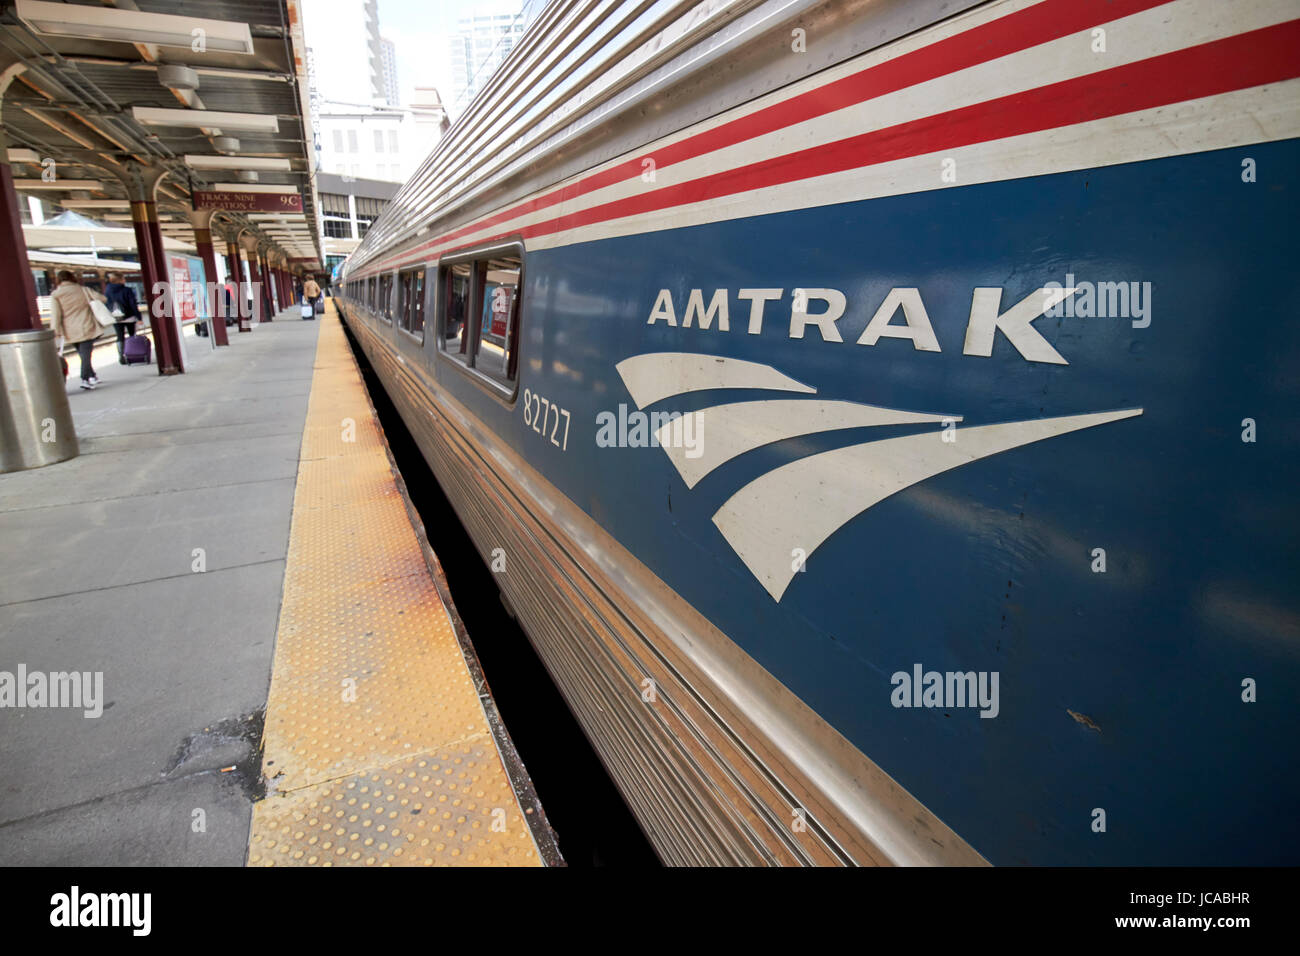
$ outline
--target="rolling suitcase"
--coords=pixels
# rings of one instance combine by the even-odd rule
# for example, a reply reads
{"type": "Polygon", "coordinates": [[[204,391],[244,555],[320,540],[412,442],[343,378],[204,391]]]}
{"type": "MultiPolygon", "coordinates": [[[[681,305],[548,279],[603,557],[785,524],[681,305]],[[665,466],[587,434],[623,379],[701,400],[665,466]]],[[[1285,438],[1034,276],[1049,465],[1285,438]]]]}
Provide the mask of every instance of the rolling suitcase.
{"type": "Polygon", "coordinates": [[[301,318],[304,320],[314,319],[315,315],[314,307],[310,301],[304,300],[301,305],[301,318]]]}
{"type": "Polygon", "coordinates": [[[124,355],[128,365],[137,364],[151,364],[151,341],[143,335],[131,335],[124,341],[124,355]]]}

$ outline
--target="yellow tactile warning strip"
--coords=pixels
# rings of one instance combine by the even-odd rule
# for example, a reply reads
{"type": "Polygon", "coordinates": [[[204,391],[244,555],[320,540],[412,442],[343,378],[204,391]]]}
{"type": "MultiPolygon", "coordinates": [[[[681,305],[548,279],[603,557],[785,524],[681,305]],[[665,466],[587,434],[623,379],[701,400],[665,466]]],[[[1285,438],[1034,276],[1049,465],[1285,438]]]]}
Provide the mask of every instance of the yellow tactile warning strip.
{"type": "Polygon", "coordinates": [[[254,806],[248,858],[249,865],[541,865],[541,858],[506,772],[447,611],[439,597],[389,463],[383,439],[338,318],[331,308],[322,321],[296,488],[281,612],[265,723],[263,767],[268,795],[254,806]]]}

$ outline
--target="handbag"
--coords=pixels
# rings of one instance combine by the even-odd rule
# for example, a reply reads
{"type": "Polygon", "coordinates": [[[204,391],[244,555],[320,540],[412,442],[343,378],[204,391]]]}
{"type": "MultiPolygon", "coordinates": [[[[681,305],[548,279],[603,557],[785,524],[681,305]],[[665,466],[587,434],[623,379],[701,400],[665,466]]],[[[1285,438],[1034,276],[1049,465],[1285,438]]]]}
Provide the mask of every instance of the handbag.
{"type": "Polygon", "coordinates": [[[112,314],[104,303],[91,297],[88,290],[83,287],[82,290],[93,316],[98,324],[104,328],[110,328],[114,326],[115,320],[112,314]]]}

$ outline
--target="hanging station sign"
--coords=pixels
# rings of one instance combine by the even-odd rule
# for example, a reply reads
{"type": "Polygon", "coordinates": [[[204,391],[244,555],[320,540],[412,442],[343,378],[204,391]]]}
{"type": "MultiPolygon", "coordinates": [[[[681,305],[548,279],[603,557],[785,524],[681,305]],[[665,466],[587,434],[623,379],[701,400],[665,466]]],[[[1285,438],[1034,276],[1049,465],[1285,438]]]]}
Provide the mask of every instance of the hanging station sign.
{"type": "Polygon", "coordinates": [[[288,194],[259,192],[227,191],[207,191],[195,190],[193,194],[193,205],[196,210],[207,209],[215,209],[245,212],[270,212],[303,213],[302,194],[297,192],[288,194]]]}

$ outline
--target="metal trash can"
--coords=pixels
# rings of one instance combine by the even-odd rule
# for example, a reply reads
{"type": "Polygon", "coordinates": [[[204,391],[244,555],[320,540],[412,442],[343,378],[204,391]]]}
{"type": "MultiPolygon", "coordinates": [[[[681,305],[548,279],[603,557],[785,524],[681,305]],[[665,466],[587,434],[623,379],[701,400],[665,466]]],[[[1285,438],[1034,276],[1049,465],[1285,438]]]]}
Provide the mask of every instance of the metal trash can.
{"type": "Polygon", "coordinates": [[[0,473],[32,469],[76,457],[79,449],[65,386],[65,380],[53,342],[54,332],[45,329],[0,332],[0,473]]]}

